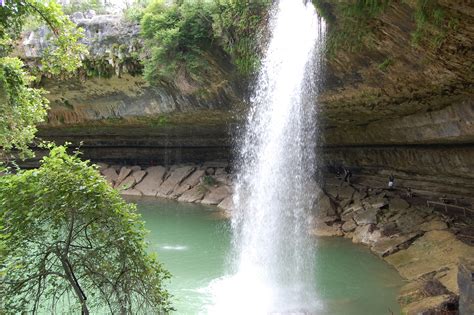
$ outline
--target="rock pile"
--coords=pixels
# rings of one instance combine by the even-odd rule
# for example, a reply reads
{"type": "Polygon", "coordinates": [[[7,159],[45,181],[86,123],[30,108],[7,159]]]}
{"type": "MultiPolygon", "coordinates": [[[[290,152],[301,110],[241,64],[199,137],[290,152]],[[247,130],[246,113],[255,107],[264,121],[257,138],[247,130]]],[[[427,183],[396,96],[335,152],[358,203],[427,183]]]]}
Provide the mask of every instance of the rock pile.
{"type": "Polygon", "coordinates": [[[99,163],[100,172],[105,178],[111,186],[120,191],[121,195],[144,196],[148,196],[172,199],[182,202],[199,203],[210,205],[215,205],[225,211],[230,211],[232,206],[231,191],[232,193],[230,174],[226,173],[227,164],[223,162],[208,162],[201,165],[188,164],[186,165],[175,165],[170,167],[160,166],[153,166],[143,169],[139,166],[131,166],[109,165],[103,163],[99,163]]]}
{"type": "Polygon", "coordinates": [[[458,239],[442,216],[431,208],[423,206],[411,204],[394,191],[349,185],[336,179],[328,179],[318,197],[314,208],[315,226],[312,233],[317,236],[343,236],[350,239],[354,242],[366,245],[375,253],[397,269],[401,276],[410,281],[402,288],[399,300],[405,314],[457,314],[459,294],[460,294],[457,280],[459,261],[466,258],[474,258],[474,248],[458,239]]]}

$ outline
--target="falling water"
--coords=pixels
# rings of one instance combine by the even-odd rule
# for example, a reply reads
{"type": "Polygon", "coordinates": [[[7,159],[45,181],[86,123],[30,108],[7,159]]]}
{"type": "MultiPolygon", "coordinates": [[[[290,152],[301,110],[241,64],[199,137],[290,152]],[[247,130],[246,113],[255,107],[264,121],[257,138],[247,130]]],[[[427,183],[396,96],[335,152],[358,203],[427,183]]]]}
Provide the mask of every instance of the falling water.
{"type": "Polygon", "coordinates": [[[234,239],[234,274],[214,284],[215,304],[208,312],[221,314],[313,313],[317,311],[318,303],[314,287],[314,246],[308,236],[308,230],[311,224],[309,213],[313,202],[310,191],[311,179],[315,171],[316,106],[314,102],[321,70],[321,57],[325,26],[323,21],[318,17],[310,1],[296,0],[281,0],[274,5],[270,24],[271,37],[262,63],[243,138],[239,147],[240,170],[237,176],[232,223],[234,239]]]}

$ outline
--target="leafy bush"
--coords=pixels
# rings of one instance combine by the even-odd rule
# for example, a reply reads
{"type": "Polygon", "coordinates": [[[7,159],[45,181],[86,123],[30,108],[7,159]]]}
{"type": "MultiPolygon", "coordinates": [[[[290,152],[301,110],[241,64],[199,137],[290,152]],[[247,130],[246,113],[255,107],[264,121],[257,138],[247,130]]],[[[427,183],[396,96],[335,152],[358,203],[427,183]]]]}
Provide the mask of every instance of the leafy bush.
{"type": "MultiPolygon", "coordinates": [[[[246,1],[228,0],[202,1],[179,1],[169,4],[162,0],[153,0],[143,12],[141,20],[142,34],[146,41],[145,45],[148,56],[144,62],[145,68],[144,72],[146,80],[153,82],[162,80],[167,81],[176,77],[176,75],[182,73],[197,82],[206,77],[206,72],[210,66],[208,56],[214,54],[219,55],[219,51],[227,53],[235,65],[239,74],[246,76],[254,72],[258,64],[257,31],[265,19],[266,11],[271,4],[271,0],[246,1]]],[[[138,9],[137,15],[141,14],[138,9]]]]}
{"type": "Polygon", "coordinates": [[[0,247],[2,251],[0,266],[0,313],[17,314],[22,313],[35,314],[39,313],[96,314],[162,314],[170,309],[168,292],[164,288],[164,282],[170,275],[153,255],[147,253],[144,239],[145,229],[134,205],[126,203],[115,190],[110,187],[95,167],[79,159],[78,155],[66,154],[66,147],[52,147],[49,157],[43,158],[40,169],[21,171],[17,174],[8,174],[0,177],[0,247]]]}

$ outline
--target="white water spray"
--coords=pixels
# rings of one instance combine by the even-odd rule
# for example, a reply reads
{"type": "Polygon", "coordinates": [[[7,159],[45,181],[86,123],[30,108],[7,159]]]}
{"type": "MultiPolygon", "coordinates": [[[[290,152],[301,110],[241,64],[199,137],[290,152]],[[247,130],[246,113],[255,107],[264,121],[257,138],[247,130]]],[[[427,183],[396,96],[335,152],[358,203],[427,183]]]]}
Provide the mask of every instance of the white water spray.
{"type": "Polygon", "coordinates": [[[232,224],[234,239],[234,274],[211,284],[214,295],[214,305],[206,312],[217,314],[315,313],[319,307],[314,285],[314,244],[307,234],[311,224],[309,212],[313,203],[310,188],[315,168],[316,108],[315,104],[318,76],[321,70],[321,56],[324,42],[325,24],[317,15],[311,1],[295,0],[279,0],[273,9],[270,28],[271,36],[258,78],[257,84],[239,153],[241,167],[237,177],[232,224]]]}

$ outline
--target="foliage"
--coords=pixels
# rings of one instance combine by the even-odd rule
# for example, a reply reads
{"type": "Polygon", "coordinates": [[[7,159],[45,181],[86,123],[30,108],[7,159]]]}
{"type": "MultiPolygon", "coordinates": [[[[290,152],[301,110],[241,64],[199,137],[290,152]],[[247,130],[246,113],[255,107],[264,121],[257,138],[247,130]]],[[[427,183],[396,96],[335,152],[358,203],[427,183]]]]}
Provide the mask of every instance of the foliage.
{"type": "Polygon", "coordinates": [[[0,145],[5,151],[9,151],[14,148],[18,149],[23,158],[29,150],[28,147],[35,135],[36,129],[35,125],[43,120],[46,114],[47,101],[43,96],[41,90],[29,87],[32,77],[27,74],[23,69],[23,64],[18,58],[6,57],[0,57],[0,145]]]}
{"type": "Polygon", "coordinates": [[[129,21],[139,23],[142,18],[144,14],[145,8],[149,5],[151,0],[135,0],[131,5],[124,10],[123,14],[125,18],[129,21]]]}
{"type": "Polygon", "coordinates": [[[146,9],[143,17],[141,21],[142,29],[142,33],[146,40],[145,46],[150,48],[151,58],[145,62],[144,74],[146,79],[152,82],[164,79],[171,80],[182,67],[191,75],[194,80],[199,80],[199,74],[203,72],[208,64],[202,53],[210,47],[211,43],[209,40],[212,35],[212,24],[210,6],[207,2],[202,1],[175,3],[168,6],[161,0],[157,0],[152,2],[146,9]]]}
{"type": "Polygon", "coordinates": [[[81,56],[87,52],[84,46],[77,43],[82,34],[82,30],[77,28],[61,11],[61,6],[54,1],[24,0],[11,0],[4,3],[0,8],[0,133],[0,145],[8,151],[14,148],[19,149],[24,157],[32,154],[26,145],[33,140],[36,130],[35,124],[44,120],[46,113],[47,103],[45,98],[40,95],[44,92],[29,86],[34,78],[24,70],[23,63],[16,57],[9,57],[12,53],[14,44],[19,38],[21,32],[29,18],[35,17],[43,21],[49,28],[52,34],[51,43],[43,53],[42,64],[42,72],[54,74],[74,71],[81,63],[81,56]]]}
{"type": "Polygon", "coordinates": [[[332,8],[333,12],[329,9],[328,2],[324,0],[312,0],[320,15],[326,18],[327,22],[331,23],[331,30],[328,36],[327,45],[327,49],[330,56],[335,54],[339,50],[353,52],[361,48],[362,44],[365,40],[369,39],[372,32],[372,25],[373,19],[383,12],[390,4],[391,0],[366,0],[344,1],[332,4],[332,8]],[[338,17],[336,20],[334,16],[338,17]]]}
{"type": "Polygon", "coordinates": [[[213,24],[214,36],[220,40],[224,49],[232,58],[234,64],[239,72],[245,76],[250,76],[255,72],[259,64],[259,59],[258,31],[266,21],[267,13],[272,3],[270,0],[264,0],[254,1],[248,0],[244,1],[240,0],[215,0],[216,7],[215,21],[213,24]]]}
{"type": "Polygon", "coordinates": [[[0,177],[0,203],[2,256],[0,278],[1,309],[9,313],[37,313],[43,311],[58,313],[106,313],[117,314],[134,313],[157,314],[170,310],[168,293],[162,285],[170,275],[154,257],[146,253],[145,230],[134,205],[124,202],[117,191],[113,190],[99,174],[96,167],[80,160],[77,154],[68,155],[64,146],[52,148],[49,156],[43,158],[41,167],[34,170],[19,171],[16,175],[7,175],[0,177]]]}
{"type": "Polygon", "coordinates": [[[89,10],[93,10],[98,14],[102,14],[106,13],[106,9],[103,4],[102,1],[98,0],[70,0],[68,4],[64,5],[63,6],[63,12],[68,15],[73,13],[76,12],[85,12],[89,10]]]}
{"type": "Polygon", "coordinates": [[[142,34],[146,41],[148,56],[144,62],[145,68],[144,72],[146,80],[153,82],[175,78],[179,74],[183,72],[193,80],[198,82],[204,77],[210,65],[206,57],[220,50],[226,52],[231,58],[236,67],[239,74],[246,76],[254,72],[258,64],[257,31],[263,22],[268,8],[271,3],[271,0],[245,1],[230,0],[200,1],[177,1],[168,5],[162,0],[156,0],[151,2],[145,10],[141,19],[142,34]]]}
{"type": "Polygon", "coordinates": [[[213,176],[207,175],[205,176],[204,176],[202,181],[204,185],[208,186],[212,186],[216,184],[217,183],[216,180],[213,176]]]}
{"type": "Polygon", "coordinates": [[[454,30],[458,27],[459,21],[455,18],[451,17],[448,21],[444,10],[439,4],[437,0],[416,0],[416,7],[414,15],[414,19],[416,24],[416,29],[412,34],[412,43],[418,46],[424,38],[428,38],[430,46],[435,48],[439,47],[447,36],[447,34],[450,30],[454,30]]]}
{"type": "Polygon", "coordinates": [[[384,72],[385,71],[389,68],[388,67],[392,65],[393,64],[393,60],[389,57],[387,57],[383,62],[378,65],[378,69],[384,72]]]}

